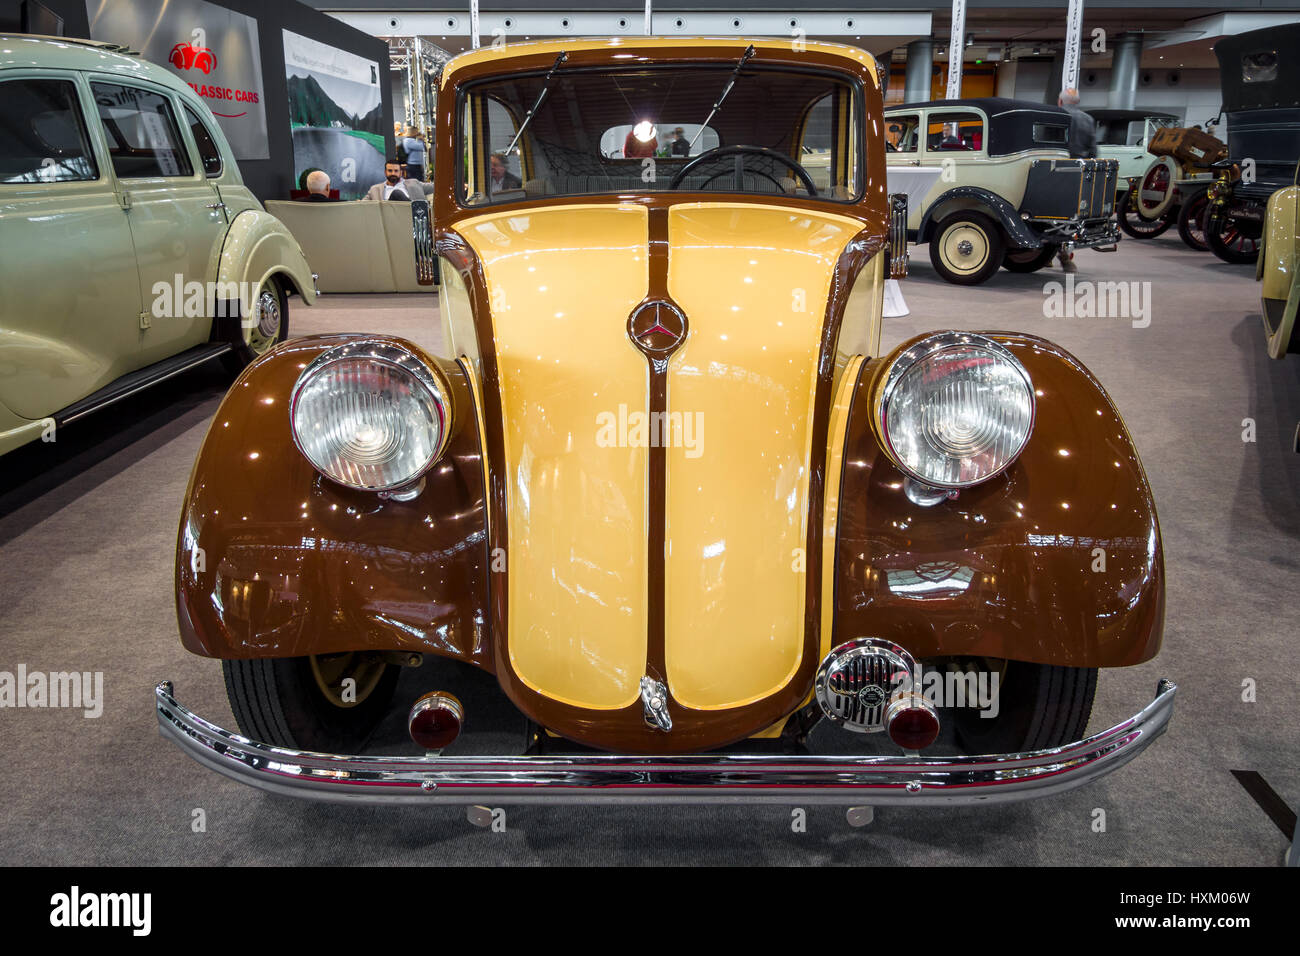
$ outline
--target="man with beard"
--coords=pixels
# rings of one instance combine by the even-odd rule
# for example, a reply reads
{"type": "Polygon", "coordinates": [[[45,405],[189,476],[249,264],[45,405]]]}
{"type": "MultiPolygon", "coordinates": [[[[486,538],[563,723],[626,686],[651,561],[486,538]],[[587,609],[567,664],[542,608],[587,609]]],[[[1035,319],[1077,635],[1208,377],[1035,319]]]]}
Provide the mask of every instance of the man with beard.
{"type": "Polygon", "coordinates": [[[385,181],[371,186],[363,199],[373,201],[383,200],[396,201],[409,201],[413,199],[421,200],[425,199],[425,194],[419,183],[412,179],[402,180],[402,164],[395,158],[389,160],[385,166],[385,181]]]}

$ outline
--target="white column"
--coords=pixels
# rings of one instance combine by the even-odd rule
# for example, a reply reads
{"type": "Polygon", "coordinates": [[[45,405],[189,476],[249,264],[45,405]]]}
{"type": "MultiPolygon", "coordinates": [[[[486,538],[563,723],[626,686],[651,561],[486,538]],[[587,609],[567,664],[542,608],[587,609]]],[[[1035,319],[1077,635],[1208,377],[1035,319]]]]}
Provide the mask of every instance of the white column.
{"type": "Polygon", "coordinates": [[[476,49],[480,47],[480,40],[479,35],[480,31],[479,14],[479,0],[470,0],[470,31],[472,48],[476,49]]]}
{"type": "Polygon", "coordinates": [[[644,23],[644,34],[648,36],[652,34],[652,0],[645,0],[644,23]]]}
{"type": "Polygon", "coordinates": [[[1133,109],[1135,105],[1140,63],[1142,39],[1141,34],[1129,33],[1116,38],[1113,47],[1112,65],[1107,105],[1111,108],[1126,109],[1133,109]]]}
{"type": "Polygon", "coordinates": [[[933,42],[929,37],[908,42],[904,86],[904,103],[924,102],[931,99],[931,85],[933,65],[933,42]]]}

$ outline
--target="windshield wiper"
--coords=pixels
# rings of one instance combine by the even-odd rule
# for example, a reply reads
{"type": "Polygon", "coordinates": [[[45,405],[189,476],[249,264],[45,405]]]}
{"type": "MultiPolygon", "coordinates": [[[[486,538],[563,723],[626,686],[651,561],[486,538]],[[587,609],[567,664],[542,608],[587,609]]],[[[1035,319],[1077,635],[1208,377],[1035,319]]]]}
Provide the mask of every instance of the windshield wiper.
{"type": "Polygon", "coordinates": [[[694,148],[696,142],[714,117],[730,93],[739,74],[745,64],[755,53],[755,47],[751,44],[743,52],[718,100],[713,106],[710,113],[688,145],[688,152],[694,148]]]}
{"type": "Polygon", "coordinates": [[[516,134],[505,151],[507,155],[513,150],[526,128],[545,98],[549,91],[551,81],[554,75],[561,65],[567,61],[567,51],[561,51],[556,58],[553,65],[544,78],[542,87],[532,107],[527,113],[516,134]]]}

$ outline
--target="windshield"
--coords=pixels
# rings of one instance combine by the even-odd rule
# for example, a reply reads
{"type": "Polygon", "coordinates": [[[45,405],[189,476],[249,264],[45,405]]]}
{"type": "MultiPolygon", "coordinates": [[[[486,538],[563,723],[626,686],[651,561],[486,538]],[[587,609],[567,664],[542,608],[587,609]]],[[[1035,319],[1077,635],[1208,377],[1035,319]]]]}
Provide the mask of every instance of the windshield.
{"type": "Polygon", "coordinates": [[[748,65],[723,64],[576,70],[559,65],[548,78],[546,72],[484,80],[468,86],[460,93],[458,142],[460,201],[469,206],[552,196],[679,191],[729,192],[810,197],[840,202],[856,201],[862,188],[861,105],[854,85],[845,76],[748,65]],[[734,73],[735,84],[723,95],[734,73]]]}

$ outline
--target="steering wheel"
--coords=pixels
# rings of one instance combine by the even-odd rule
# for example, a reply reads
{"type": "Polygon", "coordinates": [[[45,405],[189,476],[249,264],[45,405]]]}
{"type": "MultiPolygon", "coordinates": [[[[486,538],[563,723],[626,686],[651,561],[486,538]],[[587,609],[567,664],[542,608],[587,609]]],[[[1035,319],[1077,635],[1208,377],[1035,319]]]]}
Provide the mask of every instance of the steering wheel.
{"type": "MultiPolygon", "coordinates": [[[[744,191],[743,178],[745,170],[744,157],[749,155],[774,161],[787,167],[802,182],[810,196],[818,196],[817,190],[810,176],[802,166],[788,156],[769,148],[746,146],[727,146],[709,150],[685,164],[670,181],[669,189],[678,189],[685,178],[701,164],[731,157],[733,161],[734,184],[737,191],[744,191]]],[[[753,174],[767,179],[780,189],[780,184],[774,176],[760,170],[752,170],[753,174]]],[[[714,175],[705,181],[704,186],[725,175],[725,171],[714,175]]]]}

